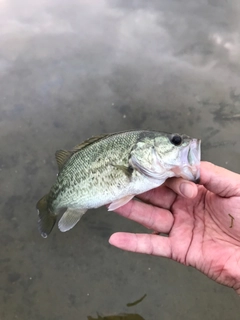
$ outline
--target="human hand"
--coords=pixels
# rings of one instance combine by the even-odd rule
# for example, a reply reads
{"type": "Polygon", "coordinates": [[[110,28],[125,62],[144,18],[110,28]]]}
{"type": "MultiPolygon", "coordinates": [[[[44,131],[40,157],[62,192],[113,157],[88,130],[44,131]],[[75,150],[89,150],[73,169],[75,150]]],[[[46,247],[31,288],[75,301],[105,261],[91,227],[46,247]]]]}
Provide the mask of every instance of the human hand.
{"type": "Polygon", "coordinates": [[[192,182],[177,178],[169,179],[164,185],[137,196],[142,202],[132,200],[115,211],[121,215],[142,224],[146,227],[160,233],[168,234],[169,237],[153,234],[114,233],[109,240],[110,244],[122,249],[135,252],[167,257],[186,265],[194,267],[202,272],[217,282],[233,288],[240,296],[240,175],[207,162],[201,162],[201,172],[200,185],[196,185],[192,182]]]}

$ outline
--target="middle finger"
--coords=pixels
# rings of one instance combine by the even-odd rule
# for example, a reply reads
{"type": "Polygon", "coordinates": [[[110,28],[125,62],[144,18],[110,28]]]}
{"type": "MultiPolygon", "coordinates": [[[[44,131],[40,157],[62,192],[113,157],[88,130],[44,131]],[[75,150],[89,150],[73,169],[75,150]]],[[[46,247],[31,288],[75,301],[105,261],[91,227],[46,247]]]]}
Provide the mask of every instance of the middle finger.
{"type": "Polygon", "coordinates": [[[174,220],[173,216],[169,210],[161,208],[135,200],[131,200],[130,202],[119,208],[114,211],[127,218],[139,223],[148,228],[161,233],[169,233],[171,229],[174,220]]]}
{"type": "Polygon", "coordinates": [[[164,185],[161,186],[150,190],[144,193],[137,195],[135,197],[147,203],[166,209],[170,209],[177,196],[176,192],[164,185]]]}

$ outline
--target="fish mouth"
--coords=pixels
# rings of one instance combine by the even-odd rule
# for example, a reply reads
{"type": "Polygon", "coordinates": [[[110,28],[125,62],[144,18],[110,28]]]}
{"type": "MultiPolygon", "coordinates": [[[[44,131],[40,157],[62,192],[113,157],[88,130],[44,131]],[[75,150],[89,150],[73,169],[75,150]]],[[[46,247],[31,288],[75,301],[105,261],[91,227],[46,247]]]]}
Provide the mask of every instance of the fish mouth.
{"type": "Polygon", "coordinates": [[[193,139],[193,140],[190,144],[188,152],[188,161],[190,165],[195,165],[200,163],[201,155],[201,140],[195,139],[193,139]]]}
{"type": "Polygon", "coordinates": [[[181,167],[181,176],[185,179],[190,180],[195,182],[199,182],[200,176],[200,170],[201,150],[201,140],[197,139],[192,139],[192,140],[189,145],[186,149],[182,151],[181,158],[181,160],[183,164],[181,167]]]}
{"type": "Polygon", "coordinates": [[[192,180],[196,182],[199,181],[200,177],[200,170],[201,152],[201,140],[197,139],[193,139],[190,144],[188,154],[188,158],[189,168],[192,173],[193,177],[193,179],[192,180]]]}

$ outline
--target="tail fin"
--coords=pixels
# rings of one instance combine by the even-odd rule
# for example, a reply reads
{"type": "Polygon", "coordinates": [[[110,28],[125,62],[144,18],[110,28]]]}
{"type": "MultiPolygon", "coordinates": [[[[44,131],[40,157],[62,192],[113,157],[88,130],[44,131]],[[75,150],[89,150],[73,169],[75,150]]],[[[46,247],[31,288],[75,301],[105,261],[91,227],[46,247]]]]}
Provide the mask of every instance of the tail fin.
{"type": "Polygon", "coordinates": [[[55,224],[56,220],[56,215],[55,215],[49,210],[48,205],[48,194],[47,194],[40,199],[37,204],[36,207],[38,211],[39,220],[38,221],[38,226],[39,232],[40,232],[42,237],[45,238],[49,235],[55,224]]]}

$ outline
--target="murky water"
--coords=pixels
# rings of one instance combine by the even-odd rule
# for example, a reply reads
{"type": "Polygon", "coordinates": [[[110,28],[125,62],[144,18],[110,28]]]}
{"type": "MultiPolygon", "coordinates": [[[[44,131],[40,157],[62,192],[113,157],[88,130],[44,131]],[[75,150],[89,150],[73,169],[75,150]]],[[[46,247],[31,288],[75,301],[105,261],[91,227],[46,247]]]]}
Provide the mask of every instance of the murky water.
{"type": "Polygon", "coordinates": [[[217,284],[195,270],[165,259],[124,252],[108,245],[108,237],[115,231],[145,231],[142,227],[102,208],[89,211],[72,231],[62,234],[55,228],[50,237],[42,239],[37,230],[36,202],[49,188],[55,179],[57,168],[54,157],[55,150],[63,148],[69,149],[91,135],[134,128],[146,128],[185,133],[202,138],[203,158],[240,173],[240,142],[239,138],[240,118],[240,2],[236,0],[225,0],[180,1],[176,0],[134,1],[41,0],[37,1],[0,0],[0,182],[0,293],[0,319],[65,320],[84,320],[88,317],[97,318],[97,311],[100,315],[137,314],[146,320],[168,319],[215,320],[238,319],[240,312],[239,299],[232,290],[217,284]],[[136,306],[126,307],[127,303],[137,300],[145,294],[146,298],[136,306]]]}

